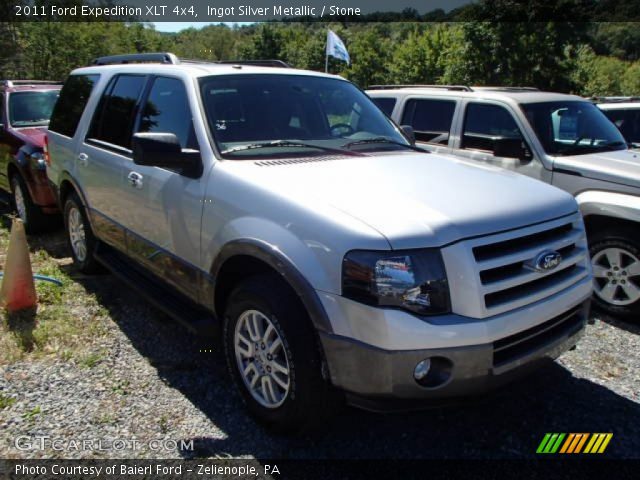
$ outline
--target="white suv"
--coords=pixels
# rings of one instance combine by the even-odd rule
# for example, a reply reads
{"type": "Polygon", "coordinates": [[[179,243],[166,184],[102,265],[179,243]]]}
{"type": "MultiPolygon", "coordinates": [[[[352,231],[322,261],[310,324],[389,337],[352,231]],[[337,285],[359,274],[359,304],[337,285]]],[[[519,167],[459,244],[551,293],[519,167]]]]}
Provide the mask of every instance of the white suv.
{"type": "MultiPolygon", "coordinates": [[[[640,181],[640,152],[628,149],[627,142],[620,132],[592,102],[576,96],[539,91],[533,88],[398,85],[373,87],[366,93],[396,122],[413,128],[418,143],[429,151],[517,172],[556,186],[574,195],[583,213],[588,234],[594,274],[594,300],[608,312],[634,320],[640,319],[640,181]]],[[[542,199],[521,192],[528,202],[537,203],[542,199]]]]}
{"type": "Polygon", "coordinates": [[[99,262],[200,335],[220,332],[232,376],[251,412],[264,422],[283,429],[298,428],[321,418],[333,398],[345,396],[351,404],[372,408],[469,395],[509,380],[574,346],[586,321],[592,282],[583,223],[574,198],[560,190],[522,176],[416,150],[395,125],[353,84],[337,76],[276,66],[186,63],[167,53],[99,58],[97,65],[73,71],[64,86],[49,129],[49,175],[63,209],[73,259],[79,270],[92,271],[99,262]]]}

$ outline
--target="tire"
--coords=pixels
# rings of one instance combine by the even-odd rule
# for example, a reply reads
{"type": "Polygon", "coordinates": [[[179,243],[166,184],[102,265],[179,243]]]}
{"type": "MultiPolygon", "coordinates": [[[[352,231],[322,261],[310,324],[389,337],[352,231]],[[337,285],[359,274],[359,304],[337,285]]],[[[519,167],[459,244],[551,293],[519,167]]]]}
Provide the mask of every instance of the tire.
{"type": "Polygon", "coordinates": [[[619,229],[617,230],[606,230],[594,234],[590,239],[590,253],[594,274],[594,303],[603,310],[615,316],[636,320],[640,319],[640,240],[636,232],[631,229],[619,229]]]}
{"type": "Polygon", "coordinates": [[[11,186],[11,200],[19,218],[23,221],[26,234],[33,234],[42,232],[48,229],[51,225],[51,220],[38,206],[33,203],[27,187],[22,177],[18,174],[14,174],[11,178],[10,184],[11,186]]]}
{"type": "Polygon", "coordinates": [[[322,358],[318,341],[309,317],[295,293],[276,274],[251,277],[242,283],[230,293],[224,317],[224,346],[229,372],[252,416],[273,430],[283,433],[292,433],[315,427],[332,414],[339,400],[332,388],[322,375],[322,358]],[[257,336],[251,338],[256,329],[246,329],[255,319],[262,327],[261,333],[272,332],[259,340],[257,336]],[[272,386],[271,394],[267,395],[263,382],[270,377],[266,382],[272,386]],[[244,365],[249,371],[246,377],[242,374],[240,364],[244,365]],[[277,365],[284,366],[288,374],[283,373],[277,365]],[[238,333],[251,342],[239,340],[238,333]],[[255,390],[251,390],[249,385],[255,380],[255,390]],[[277,338],[281,341],[279,348],[277,338]]]}
{"type": "Polygon", "coordinates": [[[73,192],[66,198],[64,206],[64,222],[65,230],[69,247],[74,264],[79,271],[89,274],[99,272],[102,270],[100,265],[94,257],[94,253],[97,241],[92,231],[86,215],[85,210],[77,194],[73,192]]]}

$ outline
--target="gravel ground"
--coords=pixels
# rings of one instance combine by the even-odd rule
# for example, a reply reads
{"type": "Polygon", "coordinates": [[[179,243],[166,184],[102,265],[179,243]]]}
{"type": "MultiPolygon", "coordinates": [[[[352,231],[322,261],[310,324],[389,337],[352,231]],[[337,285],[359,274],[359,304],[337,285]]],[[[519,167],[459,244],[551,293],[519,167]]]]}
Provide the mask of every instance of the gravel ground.
{"type": "MultiPolygon", "coordinates": [[[[295,438],[272,436],[248,418],[229,381],[220,352],[193,336],[106,275],[90,276],[71,275],[110,312],[105,321],[110,332],[92,346],[98,354],[91,365],[49,357],[25,360],[0,367],[0,395],[16,399],[14,404],[0,410],[0,458],[171,458],[220,457],[293,458],[534,458],[536,447],[546,432],[614,432],[606,453],[607,457],[640,459],[640,327],[596,315],[577,349],[563,355],[558,361],[506,389],[470,403],[409,414],[373,414],[345,407],[325,429],[295,438]],[[33,441],[35,448],[20,451],[14,443],[20,434],[31,438],[43,436],[63,441],[40,450],[40,440],[33,441]],[[182,440],[188,448],[179,448],[182,440]],[[84,439],[91,443],[79,446],[84,439]]],[[[59,254],[60,236],[52,253],[59,254]]]]}

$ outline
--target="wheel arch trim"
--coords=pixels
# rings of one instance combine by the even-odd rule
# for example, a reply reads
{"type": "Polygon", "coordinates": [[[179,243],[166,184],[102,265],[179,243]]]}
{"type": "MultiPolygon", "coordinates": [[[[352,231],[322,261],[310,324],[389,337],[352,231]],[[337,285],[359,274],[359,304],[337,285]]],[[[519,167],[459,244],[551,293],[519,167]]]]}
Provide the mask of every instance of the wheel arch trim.
{"type": "MultiPolygon", "coordinates": [[[[237,239],[225,244],[216,257],[210,270],[213,281],[214,302],[215,306],[215,291],[217,290],[219,273],[223,265],[232,258],[238,256],[248,256],[263,262],[277,272],[297,294],[308,313],[313,324],[318,331],[329,333],[333,332],[328,316],[315,290],[309,282],[287,257],[277,247],[256,239],[237,239]]],[[[223,312],[216,312],[217,317],[223,312]]]]}
{"type": "Polygon", "coordinates": [[[582,215],[586,218],[592,215],[596,215],[621,219],[640,223],[640,196],[635,196],[627,194],[601,191],[585,191],[576,196],[582,215]]]}

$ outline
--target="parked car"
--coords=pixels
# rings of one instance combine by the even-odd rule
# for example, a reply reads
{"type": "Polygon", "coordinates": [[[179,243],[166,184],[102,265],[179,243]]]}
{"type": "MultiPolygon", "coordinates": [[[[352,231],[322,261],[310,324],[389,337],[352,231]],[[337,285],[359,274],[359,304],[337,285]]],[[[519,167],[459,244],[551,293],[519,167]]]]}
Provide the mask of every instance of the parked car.
{"type": "Polygon", "coordinates": [[[56,200],[47,180],[44,146],[46,129],[61,86],[51,81],[15,80],[4,80],[0,85],[0,188],[11,193],[12,202],[28,233],[39,232],[51,223],[51,214],[59,213],[56,200]]]}
{"type": "Polygon", "coordinates": [[[640,97],[599,97],[593,99],[597,105],[614,124],[616,125],[632,148],[640,148],[640,97]]]}
{"type": "Polygon", "coordinates": [[[572,195],[521,175],[429,154],[413,146],[393,123],[355,85],[337,76],[288,68],[276,61],[269,67],[241,63],[215,64],[181,62],[172,54],[144,54],[99,58],[94,66],[74,70],[66,82],[57,108],[48,133],[51,163],[47,171],[63,209],[73,261],[80,270],[91,273],[100,263],[199,335],[220,333],[230,372],[248,408],[258,419],[279,429],[296,429],[322,418],[335,398],[345,397],[351,404],[372,409],[395,408],[477,393],[521,375],[574,346],[587,319],[592,283],[583,223],[572,195]]]}
{"type": "MultiPolygon", "coordinates": [[[[589,240],[594,276],[594,299],[598,305],[613,314],[636,320],[640,317],[640,152],[629,150],[625,138],[594,104],[580,97],[539,91],[531,88],[503,88],[452,86],[377,86],[367,92],[396,122],[412,126],[417,142],[427,150],[518,172],[561,188],[576,196],[585,220],[589,240]]],[[[523,192],[532,203],[540,200],[523,192]]]]}

